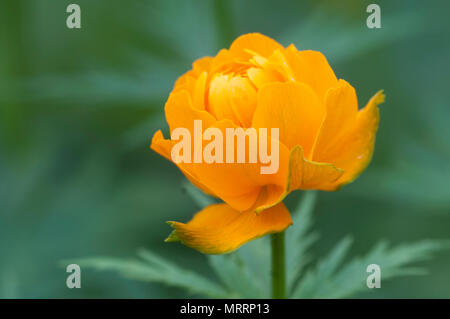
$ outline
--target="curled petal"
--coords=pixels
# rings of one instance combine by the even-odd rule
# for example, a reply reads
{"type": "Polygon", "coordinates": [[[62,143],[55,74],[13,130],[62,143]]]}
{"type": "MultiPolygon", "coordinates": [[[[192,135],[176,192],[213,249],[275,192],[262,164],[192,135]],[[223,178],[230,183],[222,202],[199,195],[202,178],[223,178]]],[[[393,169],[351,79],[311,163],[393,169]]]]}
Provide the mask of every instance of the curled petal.
{"type": "Polygon", "coordinates": [[[192,220],[185,224],[177,222],[167,222],[174,230],[170,236],[165,240],[169,242],[180,241],[185,245],[207,254],[221,254],[230,252],[238,248],[242,245],[249,241],[265,235],[282,231],[292,224],[291,216],[283,203],[281,203],[256,215],[253,211],[241,212],[238,211],[225,204],[212,204],[196,214],[192,220]]]}
{"type": "Polygon", "coordinates": [[[300,146],[296,146],[291,151],[289,167],[289,175],[288,190],[289,192],[293,190],[300,189],[309,190],[307,189],[329,190],[328,185],[336,181],[343,175],[344,171],[341,169],[336,167],[332,164],[326,163],[313,162],[308,160],[304,157],[302,148],[300,146]]]}
{"type": "Polygon", "coordinates": [[[330,185],[340,178],[344,172],[342,169],[336,167],[332,164],[315,162],[310,161],[305,158],[302,148],[297,144],[290,152],[288,164],[288,172],[284,188],[274,187],[277,185],[269,185],[262,189],[256,201],[254,210],[258,213],[278,204],[292,191],[300,189],[305,190],[315,189],[320,190],[332,190],[330,185]]]}
{"type": "Polygon", "coordinates": [[[378,105],[384,101],[384,94],[380,91],[372,97],[368,104],[361,110],[356,112],[356,96],[353,89],[348,85],[344,85],[332,90],[328,91],[326,103],[327,107],[327,116],[322,126],[321,130],[314,153],[314,160],[322,162],[331,162],[336,166],[343,169],[345,172],[342,177],[330,186],[335,189],[352,181],[365,169],[370,162],[373,153],[376,134],[378,128],[379,118],[379,114],[378,105]],[[339,125],[339,121],[343,121],[343,125],[339,125]],[[343,106],[347,103],[346,107],[343,106]]]}

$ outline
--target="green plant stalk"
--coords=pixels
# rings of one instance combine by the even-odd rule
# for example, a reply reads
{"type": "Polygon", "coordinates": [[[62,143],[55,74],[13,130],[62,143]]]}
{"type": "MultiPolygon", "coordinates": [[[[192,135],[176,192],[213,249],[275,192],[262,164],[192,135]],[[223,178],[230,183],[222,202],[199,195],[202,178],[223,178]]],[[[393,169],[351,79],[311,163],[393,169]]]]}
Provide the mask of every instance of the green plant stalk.
{"type": "Polygon", "coordinates": [[[286,298],[286,281],[285,258],[285,231],[277,233],[271,235],[272,261],[272,297],[276,299],[282,299],[286,298]]]}

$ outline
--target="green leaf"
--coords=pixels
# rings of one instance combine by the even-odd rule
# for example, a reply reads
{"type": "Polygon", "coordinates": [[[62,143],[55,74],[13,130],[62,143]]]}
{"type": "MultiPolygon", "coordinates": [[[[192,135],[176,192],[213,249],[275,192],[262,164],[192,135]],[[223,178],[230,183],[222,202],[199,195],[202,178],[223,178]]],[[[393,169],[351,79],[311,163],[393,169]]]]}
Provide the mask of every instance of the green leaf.
{"type": "Polygon", "coordinates": [[[267,287],[264,287],[259,280],[259,278],[255,277],[253,273],[242,259],[237,253],[227,254],[229,255],[209,255],[209,262],[216,274],[228,289],[231,298],[268,298],[268,292],[267,287]]]}
{"type": "Polygon", "coordinates": [[[339,265],[344,257],[350,245],[349,239],[344,239],[333,249],[330,254],[313,269],[308,272],[296,288],[292,296],[294,298],[342,298],[349,297],[357,293],[368,289],[366,283],[367,276],[370,275],[366,271],[368,265],[373,264],[378,264],[381,268],[381,281],[401,276],[412,275],[421,275],[425,273],[422,268],[412,267],[410,265],[417,262],[430,259],[433,254],[442,249],[448,248],[448,243],[444,241],[430,240],[426,240],[411,244],[405,244],[390,248],[386,242],[382,241],[377,244],[366,256],[353,259],[339,269],[339,265]]]}
{"type": "Polygon", "coordinates": [[[304,267],[311,259],[307,252],[307,251],[318,239],[318,233],[310,233],[313,222],[313,213],[316,201],[317,201],[317,192],[313,191],[309,191],[304,194],[298,204],[296,209],[294,209],[292,213],[293,219],[293,225],[286,230],[286,257],[287,285],[288,293],[292,288],[299,277],[304,267]]]}
{"type": "Polygon", "coordinates": [[[330,284],[331,286],[330,280],[347,253],[352,241],[350,237],[346,237],[337,244],[332,250],[329,255],[319,262],[314,270],[308,273],[304,279],[299,284],[293,293],[294,297],[301,295],[309,295],[313,296],[322,294],[322,289],[328,291],[330,284]]]}
{"type": "Polygon", "coordinates": [[[252,274],[262,288],[268,299],[270,297],[271,281],[271,261],[270,236],[264,236],[264,237],[251,241],[240,248],[235,252],[238,255],[251,271],[252,274]]]}
{"type": "Polygon", "coordinates": [[[127,278],[140,281],[151,282],[156,282],[185,289],[191,293],[216,298],[224,298],[228,296],[222,286],[210,280],[203,276],[182,268],[146,250],[139,250],[138,254],[141,259],[131,258],[133,259],[126,259],[106,257],[94,257],[79,259],[71,262],[77,264],[85,268],[92,268],[103,271],[106,270],[115,271],[127,278]]]}

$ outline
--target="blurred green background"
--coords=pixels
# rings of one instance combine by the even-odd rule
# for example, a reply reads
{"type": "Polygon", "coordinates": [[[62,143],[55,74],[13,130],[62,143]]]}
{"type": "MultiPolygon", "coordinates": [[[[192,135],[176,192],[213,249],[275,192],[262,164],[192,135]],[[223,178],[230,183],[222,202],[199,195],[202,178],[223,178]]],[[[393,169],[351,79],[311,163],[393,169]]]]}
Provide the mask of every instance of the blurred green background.
{"type": "MultiPolygon", "coordinates": [[[[64,259],[102,255],[125,257],[134,255],[137,248],[144,247],[182,266],[210,276],[211,271],[204,256],[179,244],[166,244],[162,241],[170,232],[165,220],[188,221],[198,208],[182,187],[185,179],[175,166],[149,149],[152,133],[165,125],[163,106],[176,78],[189,69],[193,60],[206,55],[215,55],[220,48],[228,47],[234,38],[247,32],[261,32],[286,45],[293,43],[300,49],[317,49],[325,54],[338,77],[346,79],[356,88],[360,105],[364,105],[376,90],[384,89],[388,98],[381,108],[381,122],[372,164],[357,181],[336,193],[320,193],[315,215],[315,227],[322,235],[313,250],[319,257],[347,233],[356,239],[350,255],[363,254],[381,238],[396,243],[450,237],[450,90],[450,28],[448,23],[449,1],[376,1],[381,7],[382,29],[367,29],[366,22],[368,1],[272,1],[250,0],[217,1],[155,0],[146,1],[38,0],[0,0],[0,298],[121,298],[184,297],[184,290],[131,281],[109,272],[82,271],[82,289],[67,289],[65,269],[59,263],[64,259]],[[82,29],[68,29],[66,8],[72,2],[81,6],[82,29]]],[[[450,252],[444,250],[422,265],[430,271],[427,276],[403,277],[382,284],[382,289],[357,295],[361,297],[450,297],[450,252]]]]}

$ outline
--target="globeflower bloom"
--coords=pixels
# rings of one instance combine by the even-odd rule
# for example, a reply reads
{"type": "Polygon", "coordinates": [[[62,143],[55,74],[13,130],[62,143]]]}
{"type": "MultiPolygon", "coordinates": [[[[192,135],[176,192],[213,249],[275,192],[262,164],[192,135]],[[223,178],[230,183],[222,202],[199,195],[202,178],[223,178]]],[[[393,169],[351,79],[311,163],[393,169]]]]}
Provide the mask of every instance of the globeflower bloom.
{"type": "MultiPolygon", "coordinates": [[[[379,121],[378,104],[383,103],[384,97],[381,91],[374,95],[363,109],[359,110],[355,89],[344,80],[337,78],[324,56],[318,51],[300,51],[292,44],[285,48],[272,39],[257,33],[242,35],[234,41],[229,49],[223,49],[214,57],[204,57],[194,62],[192,69],[177,80],[165,106],[165,114],[171,133],[177,128],[182,127],[194,132],[194,120],[201,120],[203,131],[211,126],[225,132],[226,128],[279,128],[279,137],[276,142],[279,150],[279,168],[274,174],[261,174],[260,169],[264,164],[259,161],[255,163],[175,163],[191,182],[206,193],[221,199],[224,203],[211,205],[198,212],[189,223],[168,222],[175,229],[166,241],[180,241],[184,244],[205,253],[227,253],[255,238],[282,231],[292,224],[291,216],[282,201],[293,189],[334,191],[351,182],[365,169],[371,160],[379,121]]],[[[164,138],[160,130],[153,135],[151,149],[172,161],[171,150],[177,141],[164,138]]]]}

